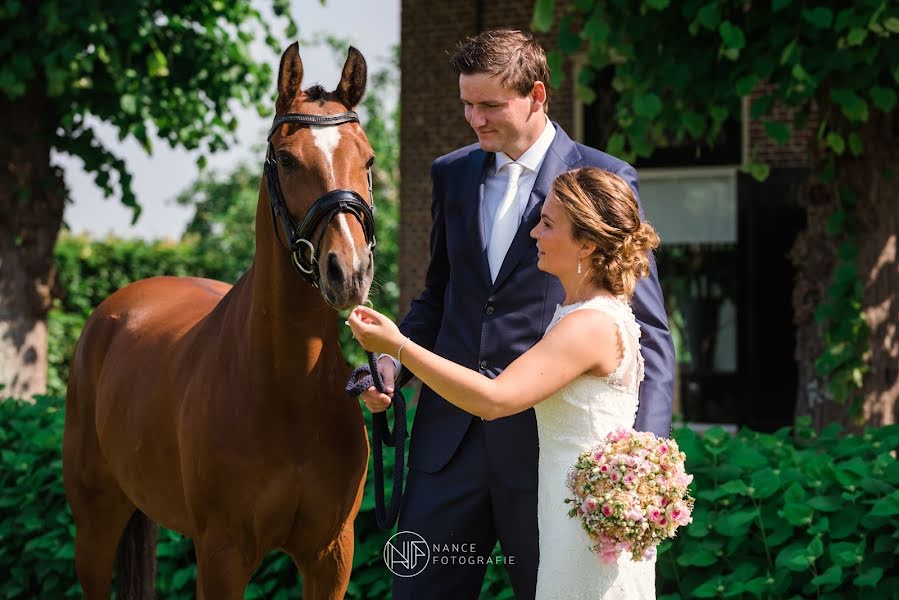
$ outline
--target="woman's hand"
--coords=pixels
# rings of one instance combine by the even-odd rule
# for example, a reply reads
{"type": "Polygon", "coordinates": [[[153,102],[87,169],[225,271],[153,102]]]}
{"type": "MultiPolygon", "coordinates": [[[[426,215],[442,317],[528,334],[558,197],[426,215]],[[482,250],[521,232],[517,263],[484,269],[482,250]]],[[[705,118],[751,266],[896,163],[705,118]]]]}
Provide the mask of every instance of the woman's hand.
{"type": "Polygon", "coordinates": [[[384,353],[395,356],[399,347],[407,337],[402,335],[394,322],[384,315],[368,307],[358,306],[351,313],[347,321],[352,330],[354,337],[366,351],[384,353]]]}

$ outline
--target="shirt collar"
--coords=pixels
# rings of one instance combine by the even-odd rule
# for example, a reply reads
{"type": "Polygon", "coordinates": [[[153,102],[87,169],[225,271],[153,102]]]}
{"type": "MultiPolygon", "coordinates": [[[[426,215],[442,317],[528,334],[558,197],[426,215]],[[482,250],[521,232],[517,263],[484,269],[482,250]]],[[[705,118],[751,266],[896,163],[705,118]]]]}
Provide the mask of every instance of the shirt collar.
{"type": "Polygon", "coordinates": [[[546,120],[546,124],[541,134],[533,144],[521,155],[517,161],[513,161],[508,155],[503,152],[497,152],[495,160],[495,173],[498,173],[502,167],[512,162],[517,162],[527,169],[536,173],[543,161],[555,136],[555,128],[549,118],[544,114],[546,120]]]}

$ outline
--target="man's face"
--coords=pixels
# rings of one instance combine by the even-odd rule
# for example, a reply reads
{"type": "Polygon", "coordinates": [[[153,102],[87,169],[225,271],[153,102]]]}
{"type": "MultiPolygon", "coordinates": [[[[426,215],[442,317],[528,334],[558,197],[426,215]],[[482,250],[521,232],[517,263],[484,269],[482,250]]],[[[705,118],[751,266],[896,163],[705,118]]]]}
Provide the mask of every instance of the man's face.
{"type": "Polygon", "coordinates": [[[461,74],[459,80],[460,96],[464,106],[465,117],[477,135],[482,149],[489,152],[504,152],[514,160],[530,147],[543,130],[545,123],[543,107],[546,98],[545,89],[542,82],[535,82],[532,92],[526,96],[520,96],[517,91],[504,87],[498,78],[485,73],[461,74]]]}

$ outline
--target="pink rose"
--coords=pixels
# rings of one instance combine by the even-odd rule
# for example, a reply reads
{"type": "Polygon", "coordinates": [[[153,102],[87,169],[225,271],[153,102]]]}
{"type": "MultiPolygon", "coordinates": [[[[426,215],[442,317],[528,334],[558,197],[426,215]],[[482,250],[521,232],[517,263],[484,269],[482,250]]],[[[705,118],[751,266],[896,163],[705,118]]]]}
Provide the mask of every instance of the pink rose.
{"type": "Polygon", "coordinates": [[[613,508],[610,503],[605,503],[602,507],[601,511],[603,515],[608,517],[609,516],[613,513],[613,508]]]}
{"type": "Polygon", "coordinates": [[[656,524],[662,516],[661,510],[657,507],[652,505],[646,508],[646,513],[648,520],[656,524]]]}
{"type": "Polygon", "coordinates": [[[594,511],[598,505],[598,500],[591,496],[585,499],[581,505],[581,509],[584,514],[589,513],[594,511]]]}

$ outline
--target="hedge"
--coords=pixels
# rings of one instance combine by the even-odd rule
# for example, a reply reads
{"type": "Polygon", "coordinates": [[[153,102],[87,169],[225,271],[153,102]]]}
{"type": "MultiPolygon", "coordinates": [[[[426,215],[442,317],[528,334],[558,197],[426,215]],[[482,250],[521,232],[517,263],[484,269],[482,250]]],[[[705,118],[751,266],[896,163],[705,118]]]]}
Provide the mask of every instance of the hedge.
{"type": "MultiPolygon", "coordinates": [[[[796,428],[765,434],[744,430],[732,437],[718,427],[699,435],[688,429],[678,429],[674,435],[687,457],[687,469],[696,476],[692,487],[697,500],[693,522],[680,536],[660,547],[658,573],[659,600],[682,598],[820,598],[825,600],[899,597],[899,542],[899,466],[892,453],[899,443],[899,425],[870,429],[859,435],[844,435],[835,424],[816,435],[804,420],[796,428]]],[[[60,453],[63,428],[64,399],[52,396],[36,396],[33,403],[11,400],[0,404],[0,484],[0,571],[9,574],[0,581],[0,599],[59,598],[81,595],[74,575],[73,550],[74,529],[62,489],[60,453]]],[[[390,574],[382,562],[382,549],[390,533],[377,530],[373,512],[373,478],[369,476],[356,528],[354,568],[347,598],[380,598],[389,596],[390,574]]],[[[159,535],[157,588],[162,599],[194,598],[195,567],[191,541],[164,529],[159,535]]],[[[293,563],[283,554],[272,553],[257,570],[245,597],[279,599],[299,597],[299,582],[293,563]]],[[[481,598],[509,599],[513,596],[502,566],[489,567],[481,598]]],[[[392,480],[392,453],[386,453],[385,479],[392,480]]]]}

